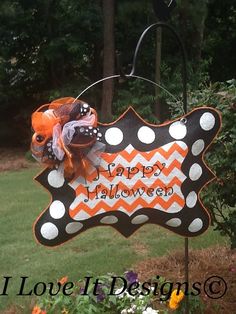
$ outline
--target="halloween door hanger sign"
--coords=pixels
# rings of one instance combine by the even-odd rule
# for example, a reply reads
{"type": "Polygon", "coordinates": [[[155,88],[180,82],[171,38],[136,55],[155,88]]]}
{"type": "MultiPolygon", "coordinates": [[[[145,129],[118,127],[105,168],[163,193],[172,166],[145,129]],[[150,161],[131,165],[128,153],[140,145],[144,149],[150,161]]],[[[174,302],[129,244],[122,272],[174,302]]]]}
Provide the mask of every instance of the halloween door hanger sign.
{"type": "Polygon", "coordinates": [[[199,195],[201,189],[215,177],[203,160],[204,153],[219,131],[221,124],[221,117],[216,109],[209,107],[200,107],[177,119],[161,125],[150,124],[146,122],[130,107],[115,121],[109,124],[98,123],[96,111],[85,102],[71,98],[63,98],[41,107],[32,114],[32,126],[34,130],[31,147],[33,156],[39,161],[45,164],[45,168],[35,179],[50,192],[52,198],[48,207],[40,214],[34,225],[34,231],[37,242],[47,246],[55,246],[70,240],[78,234],[92,227],[99,226],[112,226],[123,235],[127,237],[131,235],[139,228],[147,223],[157,224],[185,237],[197,236],[204,232],[209,226],[210,216],[202,204],[199,195]]]}

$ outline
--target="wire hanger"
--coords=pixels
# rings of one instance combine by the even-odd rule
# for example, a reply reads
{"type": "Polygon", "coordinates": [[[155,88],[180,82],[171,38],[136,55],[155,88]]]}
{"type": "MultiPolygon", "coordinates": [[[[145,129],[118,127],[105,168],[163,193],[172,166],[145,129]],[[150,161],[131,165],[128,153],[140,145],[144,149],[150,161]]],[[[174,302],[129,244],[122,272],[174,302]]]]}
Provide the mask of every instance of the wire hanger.
{"type": "Polygon", "coordinates": [[[173,28],[164,22],[157,22],[147,27],[143,32],[140,37],[136,46],[133,58],[131,73],[127,74],[121,73],[105,77],[93,83],[87,87],[76,97],[74,101],[75,101],[79,98],[87,91],[91,88],[98,84],[102,82],[110,79],[119,78],[123,77],[127,79],[132,78],[140,79],[160,88],[163,90],[177,102],[180,102],[176,97],[165,88],[161,85],[147,78],[135,74],[137,58],[143,40],[149,31],[155,28],[164,28],[169,30],[174,36],[180,48],[182,60],[182,74],[183,96],[183,106],[182,108],[184,113],[187,113],[187,79],[186,58],[186,54],[183,43],[179,36],[173,28]]]}

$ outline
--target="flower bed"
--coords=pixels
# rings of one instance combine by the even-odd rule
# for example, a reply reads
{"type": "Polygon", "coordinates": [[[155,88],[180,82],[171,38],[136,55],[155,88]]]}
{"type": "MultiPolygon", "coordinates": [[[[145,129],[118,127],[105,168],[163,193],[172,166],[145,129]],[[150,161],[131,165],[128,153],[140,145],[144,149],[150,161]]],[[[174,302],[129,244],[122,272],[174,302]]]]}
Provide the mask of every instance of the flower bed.
{"type": "Polygon", "coordinates": [[[117,276],[110,274],[96,278],[92,276],[88,276],[81,280],[75,283],[71,282],[65,277],[58,281],[57,286],[47,294],[39,297],[32,311],[32,314],[52,314],[56,313],[67,314],[81,313],[85,314],[96,313],[105,313],[113,314],[117,313],[124,314],[134,313],[135,314],[163,314],[173,310],[179,309],[180,313],[182,312],[184,293],[179,289],[171,290],[164,278],[157,276],[152,280],[144,282],[140,282],[136,273],[129,271],[122,276],[117,276]]]}

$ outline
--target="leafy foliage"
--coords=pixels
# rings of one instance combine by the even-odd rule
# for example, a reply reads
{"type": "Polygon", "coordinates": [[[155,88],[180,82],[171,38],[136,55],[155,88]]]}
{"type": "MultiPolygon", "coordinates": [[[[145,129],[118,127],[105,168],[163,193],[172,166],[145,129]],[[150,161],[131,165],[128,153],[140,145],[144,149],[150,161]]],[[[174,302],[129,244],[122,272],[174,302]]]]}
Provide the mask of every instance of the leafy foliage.
{"type": "Polygon", "coordinates": [[[235,117],[236,117],[236,80],[231,80],[224,83],[216,83],[207,88],[203,88],[199,91],[192,93],[190,97],[190,102],[191,106],[194,106],[202,104],[210,105],[219,110],[222,114],[222,130],[216,139],[212,148],[207,152],[206,157],[209,164],[214,171],[218,179],[214,183],[207,187],[203,197],[204,202],[211,211],[212,220],[216,230],[219,230],[223,235],[227,235],[230,239],[232,248],[236,248],[236,196],[235,191],[236,169],[235,153],[236,139],[235,117]]]}
{"type": "Polygon", "coordinates": [[[146,289],[143,288],[143,283],[138,280],[137,274],[132,271],[128,271],[121,277],[117,277],[113,274],[101,276],[97,280],[93,279],[93,283],[88,281],[94,276],[84,278],[87,280],[80,280],[76,283],[66,282],[67,277],[62,277],[63,283],[61,286],[61,279],[57,284],[53,284],[55,288],[38,299],[38,303],[33,309],[32,314],[42,314],[46,312],[48,314],[60,313],[65,314],[71,314],[80,312],[86,314],[96,314],[105,313],[114,314],[118,313],[125,314],[131,313],[136,314],[166,314],[170,313],[169,309],[172,299],[177,299],[175,305],[180,314],[184,312],[182,301],[184,294],[180,289],[179,293],[183,294],[180,299],[173,293],[171,284],[162,277],[152,280],[146,282],[146,289]],[[160,292],[156,292],[154,287],[158,287],[160,292]]]}
{"type": "MultiPolygon", "coordinates": [[[[11,123],[15,118],[26,130],[29,126],[24,116],[28,116],[36,104],[46,102],[50,99],[50,95],[56,95],[64,96],[78,93],[78,87],[86,83],[88,74],[92,80],[96,77],[95,66],[98,62],[99,56],[96,48],[101,46],[101,32],[102,22],[100,5],[91,1],[69,1],[65,0],[57,1],[36,1],[32,2],[23,0],[13,1],[3,0],[0,5],[0,76],[1,80],[0,89],[1,102],[0,111],[1,115],[7,123],[5,127],[8,133],[14,132],[15,136],[9,137],[12,144],[21,144],[26,136],[25,132],[19,129],[19,125],[11,123]],[[11,130],[7,125],[11,125],[11,130]]],[[[3,144],[10,141],[3,132],[0,136],[3,144]]]]}
{"type": "Polygon", "coordinates": [[[138,80],[129,80],[123,84],[120,88],[118,85],[118,91],[114,103],[114,114],[115,112],[114,118],[118,118],[128,107],[132,105],[143,118],[152,123],[158,122],[154,114],[153,113],[153,109],[155,101],[154,93],[154,89],[149,83],[148,85],[142,81],[138,80]],[[151,91],[150,88],[151,87],[151,91]]]}
{"type": "MultiPolygon", "coordinates": [[[[0,131],[1,145],[21,145],[29,142],[29,117],[35,106],[61,96],[77,96],[80,91],[91,82],[101,78],[102,74],[103,45],[102,41],[103,23],[101,1],[83,0],[79,1],[59,0],[39,1],[15,0],[17,1],[2,0],[0,6],[0,115],[3,125],[0,131]]],[[[177,1],[178,5],[173,12],[171,24],[180,31],[189,53],[190,85],[196,87],[201,80],[207,78],[205,74],[210,68],[210,79],[218,80],[230,79],[234,74],[235,56],[234,52],[235,32],[235,6],[229,1],[208,0],[210,1],[177,1]],[[197,56],[193,54],[198,50],[203,53],[197,56]],[[199,38],[199,33],[205,33],[205,37],[199,38]],[[196,62],[197,57],[203,57],[196,62]]],[[[129,72],[135,46],[141,33],[146,26],[156,21],[151,2],[143,0],[122,0],[117,2],[115,27],[116,47],[122,54],[124,68],[129,72]]],[[[176,74],[179,69],[179,51],[173,38],[167,33],[163,31],[162,56],[165,63],[162,67],[162,83],[166,86],[176,95],[180,90],[176,74]]],[[[137,66],[137,73],[153,80],[155,71],[155,30],[144,41],[137,66]]],[[[101,101],[100,87],[92,91],[92,95],[85,95],[86,99],[99,109],[101,101]]]]}
{"type": "Polygon", "coordinates": [[[235,52],[236,46],[236,2],[229,0],[224,1],[218,0],[209,0],[208,11],[208,17],[206,21],[205,41],[203,49],[203,58],[210,61],[208,69],[210,76],[213,81],[225,81],[230,79],[235,76],[235,68],[236,56],[235,52]]]}

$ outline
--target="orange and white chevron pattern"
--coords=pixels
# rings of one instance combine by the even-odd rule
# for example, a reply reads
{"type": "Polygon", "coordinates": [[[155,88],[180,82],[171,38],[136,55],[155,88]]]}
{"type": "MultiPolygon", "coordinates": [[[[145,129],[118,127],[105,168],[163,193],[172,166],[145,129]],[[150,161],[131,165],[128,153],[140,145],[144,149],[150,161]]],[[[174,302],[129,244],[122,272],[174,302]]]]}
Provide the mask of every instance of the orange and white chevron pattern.
{"type": "Polygon", "coordinates": [[[92,166],[85,181],[81,176],[69,184],[76,192],[76,197],[70,207],[70,216],[76,220],[83,220],[108,211],[122,211],[130,216],[136,211],[142,208],[154,208],[165,212],[172,213],[180,211],[185,205],[185,200],[181,190],[181,186],[186,177],[181,170],[181,166],[188,151],[187,145],[181,141],[175,141],[148,152],[137,151],[131,144],[127,146],[125,150],[114,154],[108,153],[103,153],[101,162],[98,171],[92,166]]]}

